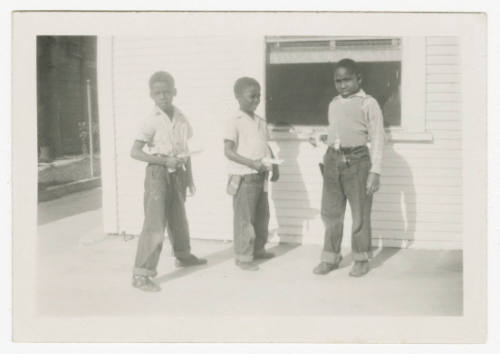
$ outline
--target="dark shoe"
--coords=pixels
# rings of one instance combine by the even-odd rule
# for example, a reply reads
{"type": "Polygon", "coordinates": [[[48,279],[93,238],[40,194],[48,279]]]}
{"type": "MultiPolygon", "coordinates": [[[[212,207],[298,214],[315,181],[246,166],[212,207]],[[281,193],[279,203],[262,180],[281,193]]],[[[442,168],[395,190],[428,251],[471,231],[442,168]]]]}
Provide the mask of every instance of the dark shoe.
{"type": "Polygon", "coordinates": [[[270,252],[264,251],[262,252],[257,253],[254,255],[254,259],[270,259],[276,256],[275,255],[275,254],[270,252]]]}
{"type": "Polygon", "coordinates": [[[132,282],[132,286],[146,292],[157,292],[161,290],[161,288],[155,283],[149,279],[149,277],[141,275],[134,275],[133,278],[132,282]]]}
{"type": "Polygon", "coordinates": [[[207,260],[202,258],[198,258],[193,255],[188,256],[188,257],[180,259],[176,259],[175,263],[176,267],[187,267],[194,266],[203,265],[207,263],[207,260]]]}
{"type": "Polygon", "coordinates": [[[368,273],[369,269],[369,262],[367,261],[355,261],[355,262],[349,274],[350,276],[355,277],[361,277],[368,273]]]}
{"type": "Polygon", "coordinates": [[[336,263],[330,263],[322,261],[319,265],[314,268],[313,273],[319,275],[324,275],[336,269],[338,269],[342,259],[340,255],[336,263]]]}
{"type": "Polygon", "coordinates": [[[248,271],[255,271],[259,270],[259,267],[255,264],[251,262],[244,262],[237,260],[235,260],[235,263],[240,269],[248,271]]]}

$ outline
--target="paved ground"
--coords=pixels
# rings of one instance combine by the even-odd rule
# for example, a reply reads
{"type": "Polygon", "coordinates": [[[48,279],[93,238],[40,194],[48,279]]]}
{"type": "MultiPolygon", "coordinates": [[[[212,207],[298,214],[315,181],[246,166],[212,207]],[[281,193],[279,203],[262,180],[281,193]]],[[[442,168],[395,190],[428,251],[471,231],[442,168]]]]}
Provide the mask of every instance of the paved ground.
{"type": "Polygon", "coordinates": [[[65,197],[39,205],[38,312],[44,316],[77,316],[108,315],[127,316],[155,314],[194,316],[248,316],[271,315],[283,316],[316,315],[462,315],[462,254],[458,251],[403,250],[388,248],[376,250],[371,272],[365,278],[355,279],[348,277],[350,257],[347,253],[340,269],[325,276],[314,276],[311,271],[316,264],[321,249],[319,245],[269,245],[279,256],[262,264],[259,272],[244,272],[235,267],[232,258],[232,243],[225,242],[193,240],[193,249],[197,255],[208,257],[208,266],[180,270],[175,268],[168,247],[164,251],[160,264],[158,282],[163,288],[161,292],[153,294],[143,293],[130,286],[131,268],[137,240],[125,241],[120,237],[103,235],[101,223],[101,211],[99,207],[100,189],[65,197]]]}

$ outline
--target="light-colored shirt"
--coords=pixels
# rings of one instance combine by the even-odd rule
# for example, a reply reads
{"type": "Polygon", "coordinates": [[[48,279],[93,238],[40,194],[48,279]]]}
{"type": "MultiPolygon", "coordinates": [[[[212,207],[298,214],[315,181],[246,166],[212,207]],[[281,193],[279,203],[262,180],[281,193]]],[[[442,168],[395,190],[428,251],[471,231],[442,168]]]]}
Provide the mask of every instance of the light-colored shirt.
{"type": "Polygon", "coordinates": [[[135,140],[146,142],[150,153],[154,154],[173,155],[185,154],[189,152],[188,141],[193,135],[192,127],[187,119],[177,107],[174,107],[174,112],[172,120],[156,105],[153,110],[141,123],[138,133],[135,140]]]}
{"type": "Polygon", "coordinates": [[[382,162],[384,142],[385,138],[382,112],[376,100],[371,96],[361,90],[356,93],[346,98],[339,95],[334,98],[329,105],[328,116],[329,123],[327,145],[334,147],[337,140],[341,147],[351,147],[365,145],[370,142],[370,154],[372,165],[371,172],[380,174],[382,162]]]}
{"type": "MultiPolygon", "coordinates": [[[[235,143],[236,153],[248,159],[255,160],[270,157],[270,151],[268,147],[269,134],[266,120],[256,114],[252,117],[238,109],[230,118],[227,122],[223,140],[229,140],[235,143]]],[[[257,173],[257,171],[245,165],[229,160],[228,167],[229,174],[233,174],[240,175],[257,173]]]]}

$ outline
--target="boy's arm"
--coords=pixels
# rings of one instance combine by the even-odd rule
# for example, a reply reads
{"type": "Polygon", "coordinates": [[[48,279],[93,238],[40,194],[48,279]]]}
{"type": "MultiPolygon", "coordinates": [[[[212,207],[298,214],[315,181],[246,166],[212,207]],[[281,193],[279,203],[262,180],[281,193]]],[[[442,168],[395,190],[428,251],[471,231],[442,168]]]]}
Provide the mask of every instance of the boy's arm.
{"type": "Polygon", "coordinates": [[[185,165],[188,181],[188,186],[194,186],[194,181],[192,171],[192,166],[191,159],[189,156],[186,161],[185,165]]]}
{"type": "Polygon", "coordinates": [[[135,140],[130,153],[131,157],[136,160],[158,165],[166,166],[170,168],[175,168],[179,165],[179,160],[174,157],[155,156],[144,152],[143,149],[146,143],[145,141],[135,140]]]}
{"type": "MultiPolygon", "coordinates": [[[[271,180],[272,182],[276,182],[279,178],[279,165],[275,164],[272,164],[272,171],[271,180]]],[[[269,145],[267,145],[271,158],[275,158],[273,151],[269,145]]]]}
{"type": "Polygon", "coordinates": [[[368,130],[371,148],[370,148],[372,167],[367,182],[367,194],[371,195],[380,189],[380,177],[382,166],[382,161],[385,138],[382,112],[376,100],[372,98],[368,103],[367,112],[368,126],[368,130]]]}
{"type": "Polygon", "coordinates": [[[385,139],[383,117],[382,112],[376,100],[371,98],[367,106],[368,131],[371,148],[371,157],[372,165],[371,172],[376,173],[379,175],[381,174],[384,143],[385,139]]]}
{"type": "Polygon", "coordinates": [[[266,168],[262,162],[258,160],[252,160],[239,155],[236,151],[235,145],[234,141],[226,139],[224,142],[224,151],[225,155],[228,159],[237,163],[242,164],[259,172],[263,172],[266,171],[266,168]]]}

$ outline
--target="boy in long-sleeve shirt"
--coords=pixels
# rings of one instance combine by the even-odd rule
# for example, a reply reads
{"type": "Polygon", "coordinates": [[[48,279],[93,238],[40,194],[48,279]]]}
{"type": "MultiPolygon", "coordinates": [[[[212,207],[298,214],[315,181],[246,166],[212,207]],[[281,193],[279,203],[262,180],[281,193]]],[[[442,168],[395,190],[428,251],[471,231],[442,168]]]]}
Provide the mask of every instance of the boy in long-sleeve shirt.
{"type": "Polygon", "coordinates": [[[376,100],[361,89],[361,77],[355,61],[348,59],[343,59],[337,63],[334,76],[335,85],[339,95],[334,98],[330,104],[328,114],[329,124],[327,142],[329,146],[324,158],[322,203],[321,213],[325,228],[325,236],[321,262],[314,270],[314,274],[325,274],[337,268],[342,260],[341,249],[346,202],[350,204],[353,222],[352,229],[352,251],[354,264],[349,274],[356,277],[364,276],[368,271],[371,246],[371,229],[370,218],[373,193],[379,189],[384,137],[383,119],[381,110],[376,100]],[[370,152],[366,145],[370,142],[370,152]]]}

